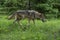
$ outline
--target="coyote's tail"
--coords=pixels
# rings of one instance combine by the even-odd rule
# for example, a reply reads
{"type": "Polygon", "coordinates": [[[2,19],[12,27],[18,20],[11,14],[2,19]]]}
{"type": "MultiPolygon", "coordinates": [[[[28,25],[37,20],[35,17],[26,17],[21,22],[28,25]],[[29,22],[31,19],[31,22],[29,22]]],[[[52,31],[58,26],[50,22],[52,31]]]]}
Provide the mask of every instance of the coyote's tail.
{"type": "Polygon", "coordinates": [[[15,15],[15,13],[11,14],[8,18],[8,20],[12,19],[15,15]]]}

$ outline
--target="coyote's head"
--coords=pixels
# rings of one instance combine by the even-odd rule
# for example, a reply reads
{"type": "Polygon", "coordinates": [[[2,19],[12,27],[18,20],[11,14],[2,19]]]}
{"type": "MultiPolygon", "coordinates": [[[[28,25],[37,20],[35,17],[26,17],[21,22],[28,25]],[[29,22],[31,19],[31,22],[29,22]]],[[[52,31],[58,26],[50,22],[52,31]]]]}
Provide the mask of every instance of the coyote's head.
{"type": "Polygon", "coordinates": [[[46,18],[45,18],[44,14],[41,13],[40,18],[42,21],[42,22],[46,22],[46,18]]]}
{"type": "Polygon", "coordinates": [[[43,21],[41,22],[45,22],[46,21],[45,17],[43,13],[35,12],[35,13],[39,18],[39,19],[43,21]]]}

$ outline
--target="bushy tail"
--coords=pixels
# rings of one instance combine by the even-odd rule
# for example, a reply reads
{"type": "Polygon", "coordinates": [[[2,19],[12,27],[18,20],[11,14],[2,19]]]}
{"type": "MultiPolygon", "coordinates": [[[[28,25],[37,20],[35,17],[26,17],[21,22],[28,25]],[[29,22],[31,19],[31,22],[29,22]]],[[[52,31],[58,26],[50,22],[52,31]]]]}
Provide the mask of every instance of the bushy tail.
{"type": "Polygon", "coordinates": [[[12,19],[15,15],[15,13],[14,13],[8,17],[8,20],[12,19]]]}

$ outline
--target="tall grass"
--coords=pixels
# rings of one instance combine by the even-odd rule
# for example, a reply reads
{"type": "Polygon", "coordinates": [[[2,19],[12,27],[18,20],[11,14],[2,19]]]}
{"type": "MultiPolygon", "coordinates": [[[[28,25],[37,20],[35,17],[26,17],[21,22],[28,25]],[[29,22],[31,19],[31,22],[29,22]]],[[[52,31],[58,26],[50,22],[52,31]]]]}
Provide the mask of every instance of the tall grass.
{"type": "Polygon", "coordinates": [[[42,20],[35,20],[35,26],[31,20],[30,26],[27,26],[27,20],[21,20],[22,26],[19,26],[17,23],[13,24],[13,21],[15,20],[7,20],[7,16],[0,16],[0,40],[60,40],[60,20],[56,19],[57,20],[51,20],[43,23],[43,22],[40,21],[42,20]]]}

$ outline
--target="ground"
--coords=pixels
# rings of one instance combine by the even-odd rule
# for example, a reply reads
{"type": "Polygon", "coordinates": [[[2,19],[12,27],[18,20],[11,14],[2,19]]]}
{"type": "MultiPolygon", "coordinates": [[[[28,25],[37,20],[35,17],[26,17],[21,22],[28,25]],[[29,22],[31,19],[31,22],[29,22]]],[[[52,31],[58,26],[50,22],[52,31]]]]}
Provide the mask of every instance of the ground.
{"type": "Polygon", "coordinates": [[[22,26],[19,26],[17,23],[13,24],[12,24],[14,20],[12,19],[13,20],[8,20],[7,17],[9,16],[5,15],[0,15],[0,40],[60,40],[60,19],[48,20],[48,21],[43,23],[41,20],[35,20],[35,26],[32,21],[29,27],[27,25],[27,20],[21,20],[22,26]]]}

